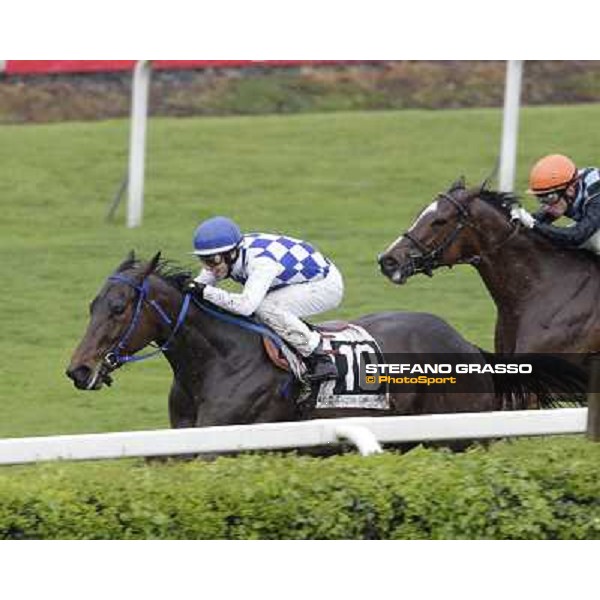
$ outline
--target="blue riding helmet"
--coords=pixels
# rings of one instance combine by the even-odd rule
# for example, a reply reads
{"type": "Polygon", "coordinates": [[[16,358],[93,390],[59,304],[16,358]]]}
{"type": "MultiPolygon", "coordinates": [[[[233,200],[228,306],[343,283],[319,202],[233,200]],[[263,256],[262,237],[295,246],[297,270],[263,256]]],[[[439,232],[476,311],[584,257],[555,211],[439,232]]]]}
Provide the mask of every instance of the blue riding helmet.
{"type": "Polygon", "coordinates": [[[231,220],[225,217],[217,216],[202,222],[197,228],[194,235],[194,254],[197,256],[208,256],[226,252],[235,248],[242,241],[243,236],[238,226],[231,220]]]}

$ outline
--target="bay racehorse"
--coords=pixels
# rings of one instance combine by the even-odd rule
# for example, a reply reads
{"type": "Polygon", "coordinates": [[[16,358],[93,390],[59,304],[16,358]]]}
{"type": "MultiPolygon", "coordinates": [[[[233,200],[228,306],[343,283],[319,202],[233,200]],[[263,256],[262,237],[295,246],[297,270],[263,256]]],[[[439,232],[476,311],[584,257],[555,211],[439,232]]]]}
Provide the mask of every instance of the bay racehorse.
{"type": "Polygon", "coordinates": [[[477,188],[467,189],[462,178],[446,192],[438,195],[419,215],[410,227],[378,259],[384,274],[394,283],[403,285],[411,276],[421,273],[431,276],[435,269],[462,264],[472,265],[479,273],[496,306],[495,351],[506,353],[549,352],[583,355],[600,351],[600,258],[584,250],[559,249],[540,235],[510,221],[510,208],[519,202],[517,196],[485,189],[485,184],[477,188]]]}
{"type": "MultiPolygon", "coordinates": [[[[67,373],[79,390],[96,390],[112,382],[112,373],[124,364],[162,353],[170,364],[174,375],[169,396],[169,411],[171,426],[176,428],[283,421],[323,417],[487,411],[521,407],[510,384],[495,376],[486,375],[484,390],[465,394],[432,392],[419,385],[409,391],[390,395],[388,410],[355,407],[346,409],[312,407],[309,412],[299,409],[298,400],[303,384],[268,358],[262,337],[251,322],[238,319],[206,302],[198,302],[181,291],[189,274],[160,260],[160,253],[147,263],[136,260],[132,253],[107,280],[91,304],[88,328],[72,357],[67,373]],[[153,342],[158,347],[148,355],[136,354],[153,342]]],[[[353,321],[373,336],[384,354],[448,354],[476,356],[483,363],[493,363],[494,356],[469,343],[446,323],[431,314],[394,312],[369,315],[353,321]]],[[[546,377],[554,381],[555,366],[542,366],[531,385],[537,391],[539,382],[546,377]]],[[[575,378],[566,392],[582,391],[585,384],[575,378]]]]}

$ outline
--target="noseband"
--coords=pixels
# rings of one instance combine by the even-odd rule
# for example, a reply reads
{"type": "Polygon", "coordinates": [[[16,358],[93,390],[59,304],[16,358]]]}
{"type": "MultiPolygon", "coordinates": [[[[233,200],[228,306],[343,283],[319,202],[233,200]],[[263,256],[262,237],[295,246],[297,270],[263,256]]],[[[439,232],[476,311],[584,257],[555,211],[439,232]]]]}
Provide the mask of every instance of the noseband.
{"type": "Polygon", "coordinates": [[[190,293],[184,296],[180,311],[174,326],[172,320],[157,301],[148,298],[149,290],[149,284],[147,276],[140,284],[123,275],[118,274],[109,277],[108,281],[124,283],[135,289],[138,293],[136,306],[129,326],[115,347],[104,355],[103,365],[111,371],[125,363],[142,361],[153,357],[158,354],[167,350],[185,319],[188,311],[191,297],[190,293]],[[172,328],[171,332],[166,342],[155,350],[147,354],[138,356],[123,354],[125,348],[139,322],[144,304],[150,305],[157,313],[163,323],[172,328]]]}

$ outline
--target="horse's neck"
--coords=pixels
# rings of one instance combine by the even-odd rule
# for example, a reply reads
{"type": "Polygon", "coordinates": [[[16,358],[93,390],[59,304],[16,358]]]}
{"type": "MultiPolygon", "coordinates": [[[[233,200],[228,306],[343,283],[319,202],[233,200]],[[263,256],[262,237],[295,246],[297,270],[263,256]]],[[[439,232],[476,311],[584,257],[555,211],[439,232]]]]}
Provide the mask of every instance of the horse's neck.
{"type": "Polygon", "coordinates": [[[544,296],[544,305],[549,302],[548,293],[551,287],[556,298],[561,295],[557,292],[568,282],[567,287],[577,286],[578,280],[588,278],[593,265],[588,262],[587,267],[584,256],[578,257],[576,253],[560,251],[545,240],[536,238],[527,232],[522,232],[500,246],[493,240],[482,241],[481,260],[477,268],[498,309],[508,311],[512,314],[519,314],[524,305],[536,301],[535,296],[544,296]]]}
{"type": "Polygon", "coordinates": [[[514,239],[499,247],[489,240],[482,240],[481,260],[477,268],[487,288],[499,307],[505,305],[515,306],[523,302],[542,275],[543,270],[540,263],[540,257],[530,242],[521,235],[517,235],[514,239]]]}
{"type": "MultiPolygon", "coordinates": [[[[231,422],[250,422],[269,411],[289,409],[285,403],[270,403],[278,392],[278,383],[284,375],[265,358],[260,335],[231,323],[224,322],[196,307],[191,307],[185,325],[177,335],[172,350],[165,354],[178,384],[195,403],[202,403],[202,409],[198,409],[198,416],[203,415],[204,424],[221,424],[231,422]]],[[[293,415],[285,413],[287,418],[293,415]]]]}
{"type": "Polygon", "coordinates": [[[192,303],[180,330],[174,341],[174,347],[179,355],[192,357],[196,369],[214,367],[216,363],[226,364],[230,367],[235,367],[236,361],[241,361],[243,356],[255,354],[259,349],[261,341],[259,336],[233,324],[222,321],[192,303]]]}

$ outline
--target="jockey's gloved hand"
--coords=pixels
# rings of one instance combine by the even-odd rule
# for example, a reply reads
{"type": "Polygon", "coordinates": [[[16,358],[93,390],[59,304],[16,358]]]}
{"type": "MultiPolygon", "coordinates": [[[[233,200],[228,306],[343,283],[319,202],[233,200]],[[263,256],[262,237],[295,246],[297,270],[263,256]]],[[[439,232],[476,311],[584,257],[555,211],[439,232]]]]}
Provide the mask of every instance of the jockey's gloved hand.
{"type": "Polygon", "coordinates": [[[202,300],[205,287],[205,284],[200,283],[194,280],[195,279],[191,279],[185,283],[183,287],[183,292],[186,293],[192,294],[192,296],[200,300],[202,300]]]}
{"type": "Polygon", "coordinates": [[[521,207],[514,206],[511,210],[511,221],[519,221],[522,225],[528,229],[532,229],[535,225],[536,222],[534,217],[525,209],[521,207]]]}

